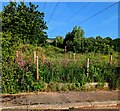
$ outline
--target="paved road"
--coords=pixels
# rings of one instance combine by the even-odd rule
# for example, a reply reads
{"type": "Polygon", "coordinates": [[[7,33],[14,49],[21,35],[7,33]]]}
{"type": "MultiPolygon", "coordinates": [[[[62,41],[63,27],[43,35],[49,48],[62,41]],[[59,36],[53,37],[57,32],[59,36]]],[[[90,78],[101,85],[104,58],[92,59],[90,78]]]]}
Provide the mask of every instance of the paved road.
{"type": "Polygon", "coordinates": [[[1,110],[4,111],[120,111],[118,108],[111,108],[113,109],[109,108],[103,109],[104,108],[100,109],[95,109],[91,108],[93,109],[68,109],[64,110],[64,109],[59,110],[61,109],[57,110],[58,109],[54,110],[34,110],[28,109],[30,110],[26,109],[22,110],[21,109],[17,110],[12,110],[14,109],[10,110],[11,109],[5,110],[1,110]]]}
{"type": "MultiPolygon", "coordinates": [[[[48,92],[30,93],[23,94],[7,95],[2,95],[2,105],[3,109],[9,109],[7,110],[1,110],[4,111],[31,111],[34,109],[58,109],[61,111],[65,109],[68,109],[64,111],[67,111],[70,107],[70,111],[75,111],[79,109],[81,111],[81,110],[85,111],[100,111],[101,108],[107,109],[105,111],[109,110],[114,111],[116,110],[117,111],[117,107],[116,107],[118,99],[118,91],[91,91],[89,92],[48,92]],[[21,110],[12,110],[14,109],[19,109],[21,110]],[[24,110],[26,109],[31,109],[32,110],[28,110],[24,110]],[[85,109],[83,110],[83,108],[87,108],[85,109]],[[12,107],[13,109],[11,109],[12,107]],[[75,109],[76,108],[78,109],[75,109]],[[92,110],[91,109],[92,107],[92,110]]],[[[34,110],[33,111],[36,111],[38,110],[35,110],[34,110]]]]}

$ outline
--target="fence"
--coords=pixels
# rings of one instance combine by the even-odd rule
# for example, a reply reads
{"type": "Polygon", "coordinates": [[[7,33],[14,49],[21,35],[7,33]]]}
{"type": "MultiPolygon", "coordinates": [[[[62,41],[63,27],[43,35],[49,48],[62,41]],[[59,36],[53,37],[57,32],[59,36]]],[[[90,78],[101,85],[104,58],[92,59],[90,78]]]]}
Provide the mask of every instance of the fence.
{"type": "MultiPolygon", "coordinates": [[[[61,63],[67,63],[65,64],[72,62],[74,62],[74,64],[77,64],[78,61],[82,61],[80,59],[78,60],[76,59],[76,55],[77,54],[73,53],[73,59],[71,59],[67,58],[66,53],[66,47],[64,51],[65,53],[65,58],[63,59],[55,59],[55,61],[57,61],[61,63]]],[[[23,69],[24,65],[23,57],[23,53],[19,50],[17,51],[16,52],[16,63],[20,65],[21,69],[23,69]]],[[[39,57],[36,51],[32,52],[34,53],[34,58],[33,56],[34,64],[36,64],[36,80],[39,80],[39,70],[38,72],[39,68],[39,57]]],[[[91,60],[89,59],[91,58],[87,58],[87,60],[86,60],[82,63],[86,64],[86,76],[89,77],[89,71],[90,61],[91,61],[92,64],[93,60],[91,60]]],[[[42,54],[41,58],[40,58],[42,62],[42,64],[47,63],[45,62],[51,61],[49,59],[45,58],[43,54],[42,54]]],[[[112,55],[110,55],[108,63],[111,65],[112,65],[113,58],[112,55]]]]}

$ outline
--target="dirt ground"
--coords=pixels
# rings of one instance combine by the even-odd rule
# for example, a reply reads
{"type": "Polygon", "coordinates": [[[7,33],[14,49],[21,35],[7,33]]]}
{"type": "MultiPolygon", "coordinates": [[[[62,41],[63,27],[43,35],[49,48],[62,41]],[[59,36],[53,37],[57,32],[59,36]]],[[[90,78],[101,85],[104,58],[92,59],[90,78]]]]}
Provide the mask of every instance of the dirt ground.
{"type": "Polygon", "coordinates": [[[96,91],[82,92],[78,91],[80,92],[71,92],[73,91],[69,92],[46,92],[30,93],[17,94],[9,95],[10,94],[6,95],[1,95],[2,99],[1,98],[2,106],[7,107],[15,106],[30,105],[43,105],[48,104],[46,105],[55,104],[59,104],[72,103],[89,102],[94,102],[98,101],[96,102],[109,101],[117,101],[118,99],[118,94],[119,94],[117,90],[113,90],[115,91],[96,91]]]}

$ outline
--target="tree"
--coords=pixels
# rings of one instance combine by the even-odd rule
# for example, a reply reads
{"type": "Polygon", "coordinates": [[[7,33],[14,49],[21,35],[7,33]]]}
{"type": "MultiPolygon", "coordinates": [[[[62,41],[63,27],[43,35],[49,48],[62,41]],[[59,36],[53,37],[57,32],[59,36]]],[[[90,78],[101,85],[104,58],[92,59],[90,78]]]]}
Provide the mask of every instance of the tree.
{"type": "Polygon", "coordinates": [[[68,35],[67,33],[65,38],[64,41],[64,45],[66,45],[69,52],[70,51],[77,52],[75,51],[80,52],[82,52],[84,47],[83,46],[84,33],[84,29],[83,31],[80,27],[75,26],[72,31],[73,32],[69,32],[68,35]]]}
{"type": "Polygon", "coordinates": [[[100,36],[96,36],[95,41],[95,52],[97,53],[101,52],[103,40],[104,39],[100,36]]]}
{"type": "Polygon", "coordinates": [[[63,48],[63,44],[64,38],[62,36],[58,36],[54,39],[53,44],[55,46],[61,48],[63,48]]]}
{"type": "Polygon", "coordinates": [[[103,42],[109,45],[111,45],[112,39],[109,37],[107,37],[103,39],[105,41],[103,42]]]}
{"type": "Polygon", "coordinates": [[[111,41],[113,42],[111,43],[114,47],[114,50],[120,52],[120,38],[117,38],[111,41]]]}
{"type": "Polygon", "coordinates": [[[3,15],[2,18],[2,28],[3,32],[7,32],[12,34],[12,37],[14,37],[19,34],[20,39],[24,42],[23,43],[37,44],[40,45],[38,44],[44,43],[46,42],[47,36],[46,32],[43,30],[46,30],[47,29],[46,22],[44,22],[44,13],[37,10],[38,6],[36,6],[30,2],[29,5],[30,6],[26,6],[24,2],[20,2],[20,4],[18,4],[15,2],[10,2],[9,5],[5,6],[3,11],[2,14],[3,15]]]}
{"type": "Polygon", "coordinates": [[[95,38],[91,37],[89,38],[87,38],[88,44],[89,45],[84,45],[88,47],[88,52],[94,52],[95,50],[95,38]]]}
{"type": "Polygon", "coordinates": [[[0,10],[0,33],[2,30],[2,12],[0,10]]]}
{"type": "Polygon", "coordinates": [[[95,52],[99,52],[104,54],[108,54],[112,53],[113,49],[113,46],[111,45],[112,39],[109,37],[104,38],[104,40],[101,36],[97,36],[95,40],[95,45],[96,49],[95,47],[95,52]]]}

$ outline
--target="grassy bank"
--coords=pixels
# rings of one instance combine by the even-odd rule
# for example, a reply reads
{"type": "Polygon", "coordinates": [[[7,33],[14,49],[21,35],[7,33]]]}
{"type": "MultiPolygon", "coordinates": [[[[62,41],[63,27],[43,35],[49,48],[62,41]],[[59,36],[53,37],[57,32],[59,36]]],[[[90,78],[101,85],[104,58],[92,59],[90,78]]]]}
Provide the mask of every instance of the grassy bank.
{"type": "Polygon", "coordinates": [[[63,50],[52,46],[40,47],[32,47],[34,46],[27,44],[29,45],[22,45],[18,48],[22,53],[23,57],[22,58],[23,64],[22,68],[19,64],[15,63],[15,53],[14,52],[13,58],[14,61],[9,61],[9,65],[8,62],[3,62],[3,66],[2,87],[2,93],[15,93],[22,92],[43,91],[65,91],[74,90],[78,91],[81,90],[85,90],[87,89],[83,86],[87,83],[94,82],[96,82],[101,83],[95,88],[103,88],[103,84],[107,82],[109,83],[109,88],[111,89],[115,89],[119,87],[119,81],[120,79],[119,74],[118,59],[118,55],[117,53],[113,53],[113,58],[111,66],[109,63],[109,59],[110,55],[105,55],[97,53],[93,53],[83,54],[77,53],[74,58],[74,56],[72,52],[67,52],[65,55],[63,50]],[[37,82],[36,77],[36,65],[34,62],[34,51],[37,51],[37,54],[39,58],[39,70],[38,68],[39,75],[39,79],[37,82]],[[88,57],[90,59],[89,64],[89,75],[87,78],[86,72],[87,74],[87,70],[86,63],[88,57]]]}

